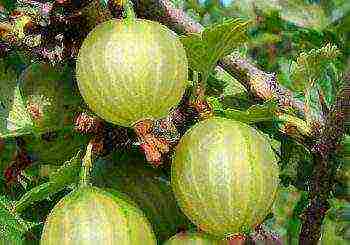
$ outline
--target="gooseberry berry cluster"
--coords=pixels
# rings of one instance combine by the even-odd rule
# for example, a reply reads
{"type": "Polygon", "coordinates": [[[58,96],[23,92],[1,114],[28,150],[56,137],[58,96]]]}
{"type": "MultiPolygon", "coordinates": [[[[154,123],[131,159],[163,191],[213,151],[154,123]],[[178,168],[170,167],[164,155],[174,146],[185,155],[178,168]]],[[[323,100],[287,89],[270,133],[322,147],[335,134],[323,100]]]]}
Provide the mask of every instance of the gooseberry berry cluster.
{"type": "MultiPolygon", "coordinates": [[[[171,167],[171,185],[178,204],[184,214],[204,233],[200,235],[176,235],[165,244],[226,244],[224,240],[234,235],[241,234],[261,223],[269,212],[277,192],[278,180],[277,160],[266,137],[252,127],[236,121],[217,117],[211,117],[198,123],[185,133],[176,147],[171,167]],[[189,243],[182,243],[187,239],[189,243]]],[[[144,120],[155,120],[166,116],[178,103],[185,90],[188,77],[188,66],[185,50],[175,33],[159,23],[147,20],[136,19],[131,21],[117,20],[112,19],[99,25],[87,36],[80,49],[76,65],[76,76],[80,92],[90,109],[106,121],[120,126],[131,127],[144,120]]],[[[156,239],[149,222],[134,202],[120,194],[113,195],[96,187],[84,186],[77,189],[60,201],[53,209],[46,222],[41,240],[42,244],[156,244],[156,239]]]]}

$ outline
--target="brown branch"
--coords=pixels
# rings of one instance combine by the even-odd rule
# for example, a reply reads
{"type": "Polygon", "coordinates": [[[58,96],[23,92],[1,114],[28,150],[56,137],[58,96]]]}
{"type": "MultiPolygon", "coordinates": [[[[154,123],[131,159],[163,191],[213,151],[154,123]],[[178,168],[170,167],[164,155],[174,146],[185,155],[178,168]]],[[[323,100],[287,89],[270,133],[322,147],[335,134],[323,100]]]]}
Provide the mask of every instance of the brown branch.
{"type": "Polygon", "coordinates": [[[328,200],[334,184],[334,176],[332,173],[332,164],[331,157],[336,151],[337,147],[341,141],[345,132],[345,124],[349,119],[350,83],[350,71],[345,78],[346,83],[343,89],[337,98],[336,102],[328,114],[324,125],[314,144],[310,146],[314,156],[314,170],[310,184],[310,201],[308,206],[304,211],[301,217],[302,221],[302,226],[299,241],[300,244],[317,244],[321,234],[321,226],[326,212],[330,207],[328,200]]]}
{"type": "MultiPolygon", "coordinates": [[[[273,98],[277,99],[282,107],[290,106],[295,109],[299,114],[304,115],[304,105],[302,101],[293,98],[292,93],[285,88],[278,84],[276,77],[272,74],[267,73],[256,67],[247,60],[240,57],[235,53],[220,60],[218,64],[233,76],[240,82],[254,95],[261,99],[266,100],[273,98]]],[[[145,18],[155,20],[164,24],[178,33],[187,34],[203,31],[203,26],[192,19],[183,11],[175,8],[171,2],[167,0],[133,0],[135,10],[140,18],[145,18]]]]}
{"type": "Polygon", "coordinates": [[[202,31],[203,27],[198,23],[192,19],[183,11],[175,8],[171,2],[167,0],[131,0],[134,4],[135,11],[137,12],[138,17],[150,19],[155,20],[168,26],[172,29],[178,33],[188,34],[202,31]]]}

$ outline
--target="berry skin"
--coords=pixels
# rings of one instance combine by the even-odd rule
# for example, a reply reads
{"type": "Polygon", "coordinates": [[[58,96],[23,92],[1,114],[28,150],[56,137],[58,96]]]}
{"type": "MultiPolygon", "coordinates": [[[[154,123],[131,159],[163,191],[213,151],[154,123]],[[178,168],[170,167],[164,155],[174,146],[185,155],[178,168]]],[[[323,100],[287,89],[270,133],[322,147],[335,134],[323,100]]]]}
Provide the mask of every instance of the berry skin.
{"type": "Polygon", "coordinates": [[[185,50],[174,32],[159,23],[147,20],[136,19],[135,21],[128,22],[114,19],[99,25],[91,31],[83,43],[78,55],[76,66],[76,72],[79,89],[85,101],[93,111],[106,121],[122,126],[130,127],[139,121],[146,119],[158,119],[166,116],[171,108],[176,106],[185,90],[188,76],[188,64],[185,50]]]}
{"type": "Polygon", "coordinates": [[[76,244],[86,245],[93,244],[120,244],[131,245],[135,244],[156,245],[155,237],[150,223],[140,210],[129,200],[125,200],[125,195],[120,194],[118,197],[100,189],[95,187],[80,187],[59,201],[49,215],[46,221],[41,239],[41,245],[67,244],[65,245],[76,244]]]}
{"type": "Polygon", "coordinates": [[[253,229],[255,225],[261,223],[270,210],[276,195],[279,181],[277,160],[267,139],[255,129],[243,123],[223,118],[214,117],[200,122],[193,126],[181,139],[175,150],[175,155],[171,167],[171,180],[174,193],[182,210],[187,217],[202,230],[212,235],[224,238],[234,234],[238,234],[253,229]]]}

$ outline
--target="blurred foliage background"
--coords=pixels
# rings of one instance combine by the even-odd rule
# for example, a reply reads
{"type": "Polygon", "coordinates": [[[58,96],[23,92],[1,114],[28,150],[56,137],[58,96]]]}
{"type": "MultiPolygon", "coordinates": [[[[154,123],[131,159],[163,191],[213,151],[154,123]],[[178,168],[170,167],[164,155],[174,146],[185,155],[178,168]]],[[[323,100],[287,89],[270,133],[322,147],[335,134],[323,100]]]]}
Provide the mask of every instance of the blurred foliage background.
{"type": "MultiPolygon", "coordinates": [[[[238,52],[244,57],[265,71],[276,74],[280,83],[291,90],[295,96],[308,103],[315,114],[319,114],[322,106],[317,98],[322,94],[327,108],[332,105],[343,83],[342,75],[350,71],[350,0],[170,0],[179,8],[183,9],[194,19],[206,27],[228,19],[238,17],[252,21],[248,34],[249,38],[245,44],[239,47],[238,52]],[[310,83],[300,71],[300,66],[308,66],[305,70],[309,73],[313,73],[320,64],[322,69],[317,70],[314,87],[310,87],[310,83]],[[312,56],[316,59],[313,66],[312,56]]],[[[0,178],[0,194],[6,193],[6,198],[12,201],[21,199],[27,191],[45,183],[49,180],[56,186],[65,186],[49,176],[65,162],[73,158],[77,152],[83,149],[88,141],[87,137],[77,134],[73,129],[72,120],[77,114],[87,109],[80,96],[72,75],[74,64],[67,63],[62,69],[66,82],[62,92],[65,96],[64,105],[63,129],[53,133],[28,135],[12,138],[0,139],[0,169],[2,173],[13,162],[14,156],[18,155],[24,145],[27,152],[33,162],[24,172],[20,182],[9,188],[3,175],[0,178]]],[[[280,134],[273,122],[261,122],[256,125],[262,131],[270,135],[279,157],[282,184],[280,193],[271,213],[265,221],[264,227],[272,232],[277,232],[282,238],[284,244],[297,244],[301,225],[299,216],[307,204],[307,184],[310,178],[313,163],[311,153],[302,145],[280,134]]],[[[335,188],[332,193],[331,208],[328,212],[323,227],[323,236],[321,244],[350,244],[350,193],[349,189],[350,177],[350,136],[344,138],[341,149],[333,158],[333,171],[336,178],[335,188]]],[[[224,108],[247,109],[253,105],[244,87],[230,75],[221,69],[215,69],[208,80],[208,96],[219,98],[224,108]]],[[[0,59],[0,102],[23,76],[31,63],[40,62],[31,59],[29,55],[14,47],[8,56],[0,59]]],[[[24,207],[22,217],[38,225],[29,224],[25,230],[28,244],[36,244],[33,238],[40,237],[43,221],[55,203],[67,193],[67,189],[57,188],[55,194],[31,207],[24,207]]],[[[15,119],[24,110],[22,98],[16,94],[11,101],[14,105],[0,104],[0,133],[8,113],[15,119]],[[11,106],[11,113],[5,108],[11,106]]],[[[175,201],[170,197],[160,204],[163,218],[169,225],[172,221],[164,218],[172,213],[167,206],[174,207],[166,203],[175,201]]],[[[99,160],[100,166],[111,160],[121,162],[128,158],[124,152],[117,152],[111,157],[99,160]]],[[[15,6],[14,1],[0,0],[1,5],[5,7],[6,11],[0,10],[0,21],[15,6]]],[[[18,131],[31,128],[33,123],[28,115],[21,114],[27,124],[15,125],[18,131]]],[[[165,186],[169,184],[169,169],[165,168],[161,175],[165,186]]],[[[100,179],[110,178],[108,171],[99,169],[100,179]]],[[[145,163],[143,154],[135,153],[133,159],[145,163]]],[[[159,198],[158,193],[170,193],[167,186],[157,192],[153,193],[155,198],[159,198]]],[[[183,217],[178,217],[177,222],[187,225],[188,221],[183,217]]],[[[158,231],[165,237],[167,232],[159,224],[158,231]]],[[[152,209],[150,213],[154,219],[156,212],[152,209]]],[[[48,193],[47,189],[40,189],[41,193],[48,193]]],[[[160,181],[158,176],[150,185],[154,182],[160,181]]],[[[138,190],[142,201],[142,191],[138,190]]],[[[4,201],[0,198],[0,208],[4,201]]],[[[347,123],[347,134],[350,133],[347,123]]],[[[172,227],[172,233],[177,229],[172,227]]],[[[107,0],[100,0],[102,4],[107,0]]]]}

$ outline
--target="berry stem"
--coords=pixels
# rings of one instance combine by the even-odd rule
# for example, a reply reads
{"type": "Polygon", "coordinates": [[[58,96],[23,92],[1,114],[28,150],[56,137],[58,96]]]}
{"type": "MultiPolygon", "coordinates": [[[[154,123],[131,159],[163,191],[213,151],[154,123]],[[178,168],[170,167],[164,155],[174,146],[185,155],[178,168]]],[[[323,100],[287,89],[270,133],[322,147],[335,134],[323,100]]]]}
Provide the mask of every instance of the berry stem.
{"type": "Polygon", "coordinates": [[[128,0],[125,0],[123,4],[124,5],[124,9],[123,16],[127,22],[130,22],[128,23],[135,21],[136,17],[136,15],[134,11],[132,2],[128,0]]]}
{"type": "Polygon", "coordinates": [[[82,168],[80,180],[80,186],[86,186],[90,185],[90,171],[92,167],[92,156],[93,144],[93,140],[90,140],[89,145],[88,143],[87,149],[85,155],[82,160],[82,168]]]}

